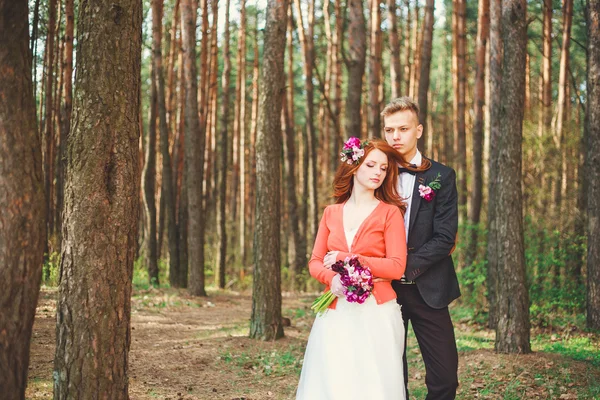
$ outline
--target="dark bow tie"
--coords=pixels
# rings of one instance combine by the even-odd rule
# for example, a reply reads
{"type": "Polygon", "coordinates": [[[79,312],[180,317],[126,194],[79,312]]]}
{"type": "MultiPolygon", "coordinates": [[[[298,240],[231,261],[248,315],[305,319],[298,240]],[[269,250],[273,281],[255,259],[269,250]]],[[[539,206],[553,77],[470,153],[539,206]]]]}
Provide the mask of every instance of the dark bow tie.
{"type": "MultiPolygon", "coordinates": [[[[416,171],[403,167],[399,167],[398,172],[400,173],[398,174],[404,173],[408,173],[414,176],[416,175],[416,171]]],[[[413,168],[418,168],[417,165],[413,164],[410,164],[410,167],[413,168]]]]}

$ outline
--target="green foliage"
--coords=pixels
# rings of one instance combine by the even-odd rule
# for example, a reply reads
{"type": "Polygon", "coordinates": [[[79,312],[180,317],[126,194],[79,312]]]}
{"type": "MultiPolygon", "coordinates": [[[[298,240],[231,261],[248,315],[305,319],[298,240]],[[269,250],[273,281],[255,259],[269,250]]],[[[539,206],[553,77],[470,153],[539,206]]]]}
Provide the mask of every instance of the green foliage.
{"type": "MultiPolygon", "coordinates": [[[[149,278],[148,269],[143,256],[139,256],[134,262],[133,277],[132,283],[135,290],[148,290],[151,284],[149,278]]],[[[168,260],[160,259],[158,260],[159,276],[159,281],[160,285],[156,285],[155,282],[151,282],[153,287],[170,288],[168,277],[168,260]]]]}
{"type": "Polygon", "coordinates": [[[42,274],[42,283],[47,286],[55,287],[59,285],[60,263],[60,253],[56,251],[49,255],[45,254],[45,260],[43,265],[42,274]]]}

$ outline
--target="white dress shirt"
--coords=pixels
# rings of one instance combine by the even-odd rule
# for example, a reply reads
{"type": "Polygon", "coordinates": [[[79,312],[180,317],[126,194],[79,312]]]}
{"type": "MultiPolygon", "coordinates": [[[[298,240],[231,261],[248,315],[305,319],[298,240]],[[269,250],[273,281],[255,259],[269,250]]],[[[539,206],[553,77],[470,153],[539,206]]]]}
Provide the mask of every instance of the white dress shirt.
{"type": "MultiPolygon", "coordinates": [[[[410,215],[412,199],[416,176],[405,172],[400,174],[398,181],[398,192],[407,204],[407,208],[404,217],[406,237],[408,243],[408,236],[410,219],[410,215]]],[[[421,166],[422,161],[422,157],[421,153],[417,150],[416,154],[409,162],[410,164],[414,164],[417,166],[421,166]]]]}

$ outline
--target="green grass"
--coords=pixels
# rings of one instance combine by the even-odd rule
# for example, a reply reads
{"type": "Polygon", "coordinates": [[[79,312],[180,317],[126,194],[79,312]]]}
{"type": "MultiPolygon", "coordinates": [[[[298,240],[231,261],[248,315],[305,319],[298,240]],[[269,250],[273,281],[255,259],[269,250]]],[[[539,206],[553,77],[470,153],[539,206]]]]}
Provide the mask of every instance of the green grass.
{"type": "Polygon", "coordinates": [[[559,354],[574,360],[590,362],[593,366],[600,368],[600,344],[598,341],[594,342],[590,337],[572,337],[559,340],[548,335],[537,335],[532,341],[532,346],[535,351],[543,351],[545,352],[559,354]]]}
{"type": "Polygon", "coordinates": [[[220,360],[231,367],[236,368],[239,376],[258,375],[258,380],[261,377],[279,377],[291,375],[299,376],[301,371],[304,352],[304,346],[296,346],[292,345],[285,349],[268,351],[263,350],[257,351],[249,350],[238,353],[233,353],[229,351],[225,351],[220,354],[220,360]]]}

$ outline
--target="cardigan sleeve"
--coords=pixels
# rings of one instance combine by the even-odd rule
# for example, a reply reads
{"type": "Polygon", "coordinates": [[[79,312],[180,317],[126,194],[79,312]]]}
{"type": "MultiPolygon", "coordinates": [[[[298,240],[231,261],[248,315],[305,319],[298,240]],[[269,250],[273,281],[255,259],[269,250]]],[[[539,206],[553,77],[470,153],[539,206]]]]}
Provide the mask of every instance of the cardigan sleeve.
{"type": "Polygon", "coordinates": [[[403,217],[399,209],[394,207],[390,213],[386,216],[384,231],[385,253],[385,257],[369,257],[358,254],[343,252],[338,253],[337,260],[343,260],[348,256],[356,255],[363,266],[368,266],[374,277],[380,278],[397,280],[401,278],[405,272],[407,256],[406,237],[403,217]]]}
{"type": "Polygon", "coordinates": [[[330,285],[333,278],[337,273],[325,267],[324,266],[323,260],[328,250],[328,245],[327,245],[330,232],[327,221],[329,214],[330,207],[327,207],[324,211],[318,230],[311,258],[309,262],[309,271],[312,277],[313,277],[323,284],[330,285]]]}

